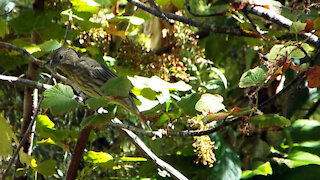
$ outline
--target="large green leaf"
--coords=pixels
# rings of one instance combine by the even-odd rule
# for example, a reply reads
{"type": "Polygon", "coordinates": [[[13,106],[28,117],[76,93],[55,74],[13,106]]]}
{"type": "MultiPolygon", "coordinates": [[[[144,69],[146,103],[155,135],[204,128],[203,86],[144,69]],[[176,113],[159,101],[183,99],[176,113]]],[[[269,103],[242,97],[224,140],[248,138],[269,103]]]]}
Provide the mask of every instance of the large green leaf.
{"type": "Polygon", "coordinates": [[[289,153],[286,159],[282,158],[277,158],[277,162],[280,163],[284,163],[290,168],[295,168],[301,166],[309,165],[311,164],[320,165],[320,157],[314,154],[312,154],[308,152],[300,151],[296,151],[296,150],[289,153]]]}
{"type": "Polygon", "coordinates": [[[245,88],[253,86],[256,86],[262,84],[266,79],[267,68],[262,65],[259,66],[244,73],[243,74],[240,79],[239,86],[241,88],[245,88]]]}
{"type": "Polygon", "coordinates": [[[128,97],[129,95],[130,89],[131,91],[132,86],[130,82],[127,78],[123,77],[117,77],[109,80],[102,86],[102,90],[103,90],[105,95],[109,96],[113,96],[128,97]]]}
{"type": "Polygon", "coordinates": [[[55,168],[56,164],[56,161],[54,160],[46,160],[42,162],[37,165],[34,169],[38,172],[46,177],[50,175],[52,175],[56,172],[55,168]]]}
{"type": "Polygon", "coordinates": [[[88,105],[90,109],[95,110],[96,110],[101,107],[105,107],[110,103],[110,99],[108,97],[104,96],[103,97],[95,98],[88,98],[90,99],[86,100],[86,104],[88,105]]]}
{"type": "Polygon", "coordinates": [[[0,115],[0,137],[1,141],[0,148],[0,157],[6,158],[7,157],[12,154],[13,150],[12,143],[12,139],[14,140],[16,144],[18,144],[18,140],[13,132],[11,128],[7,123],[4,117],[2,112],[0,115]]]}
{"type": "Polygon", "coordinates": [[[73,99],[74,95],[72,88],[68,86],[62,84],[58,84],[47,90],[44,93],[45,98],[44,99],[42,105],[43,108],[49,108],[53,114],[57,115],[59,114],[63,114],[69,112],[73,109],[78,106],[78,103],[73,99]]]}
{"type": "Polygon", "coordinates": [[[263,115],[257,115],[251,118],[250,121],[251,122],[259,125],[260,128],[270,127],[275,126],[286,127],[290,125],[292,123],[288,119],[282,116],[275,114],[265,114],[263,115]]]}

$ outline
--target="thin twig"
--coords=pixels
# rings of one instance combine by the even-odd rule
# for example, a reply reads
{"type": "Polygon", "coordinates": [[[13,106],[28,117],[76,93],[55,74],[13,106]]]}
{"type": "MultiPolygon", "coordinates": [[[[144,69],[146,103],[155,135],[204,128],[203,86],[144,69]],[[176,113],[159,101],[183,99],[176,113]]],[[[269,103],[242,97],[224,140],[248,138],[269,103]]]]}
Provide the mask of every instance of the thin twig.
{"type": "Polygon", "coordinates": [[[205,130],[193,130],[177,131],[177,132],[170,130],[165,130],[161,129],[157,131],[147,131],[143,129],[135,127],[135,126],[126,125],[122,123],[109,122],[108,125],[111,126],[117,127],[130,130],[136,133],[137,133],[152,137],[153,136],[160,136],[158,137],[165,136],[199,136],[208,135],[218,131],[219,130],[225,127],[237,122],[241,120],[241,118],[236,118],[236,119],[229,121],[225,121],[222,123],[212,128],[205,130]]]}
{"type": "Polygon", "coordinates": [[[63,45],[61,46],[65,46],[67,43],[68,36],[71,28],[72,20],[72,11],[70,7],[70,9],[68,21],[68,23],[64,38],[63,45]]]}

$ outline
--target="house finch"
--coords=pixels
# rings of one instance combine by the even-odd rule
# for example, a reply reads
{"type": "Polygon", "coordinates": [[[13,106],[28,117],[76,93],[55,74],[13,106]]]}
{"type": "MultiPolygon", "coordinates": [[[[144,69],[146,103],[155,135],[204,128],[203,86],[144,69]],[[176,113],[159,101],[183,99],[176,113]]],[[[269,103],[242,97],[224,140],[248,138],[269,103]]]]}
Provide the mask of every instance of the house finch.
{"type": "MultiPolygon", "coordinates": [[[[56,67],[65,73],[75,84],[79,89],[89,96],[94,97],[100,97],[104,95],[104,94],[101,88],[109,79],[117,77],[112,71],[102,64],[91,58],[79,55],[75,50],[63,46],[53,52],[50,63],[52,67],[56,67]]],[[[146,118],[141,114],[133,100],[134,96],[132,92],[129,92],[128,97],[116,97],[112,98],[115,103],[121,105],[131,112],[137,115],[143,120],[146,118]]]]}

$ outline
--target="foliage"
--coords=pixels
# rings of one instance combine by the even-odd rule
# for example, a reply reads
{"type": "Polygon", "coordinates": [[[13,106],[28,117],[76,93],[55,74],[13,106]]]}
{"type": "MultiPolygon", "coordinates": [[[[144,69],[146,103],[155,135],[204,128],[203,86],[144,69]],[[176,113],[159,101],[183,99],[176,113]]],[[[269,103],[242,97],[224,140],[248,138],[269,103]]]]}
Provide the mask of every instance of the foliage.
{"type": "MultiPolygon", "coordinates": [[[[44,1],[43,7],[30,1],[13,1],[5,0],[0,2],[0,41],[9,43],[24,49],[33,56],[48,64],[52,51],[62,45],[70,17],[72,18],[67,45],[82,55],[90,56],[114,71],[119,77],[110,80],[103,85],[104,97],[89,97],[65,84],[56,82],[51,88],[34,95],[35,99],[44,95],[40,113],[37,117],[31,156],[21,149],[19,153],[20,163],[27,165],[17,170],[16,176],[25,174],[28,179],[47,178],[64,178],[81,129],[88,127],[92,128],[77,174],[77,179],[128,178],[147,178],[158,179],[166,176],[165,171],[159,171],[147,157],[141,157],[140,150],[114,127],[107,125],[115,116],[124,122],[125,126],[141,127],[140,119],[119,105],[113,104],[114,97],[127,97],[130,92],[136,96],[135,101],[144,116],[154,120],[148,124],[152,130],[165,132],[172,131],[192,130],[205,132],[221,126],[217,131],[200,136],[181,136],[148,137],[144,135],[138,135],[154,153],[190,179],[247,179],[255,177],[262,179],[284,178],[291,179],[295,177],[319,179],[320,160],[319,121],[320,74],[318,48],[302,33],[312,33],[316,36],[320,36],[319,2],[285,1],[282,8],[277,7],[282,3],[273,0],[261,1],[229,1],[215,0],[211,1],[155,0],[161,10],[212,25],[218,32],[212,32],[177,21],[172,26],[140,8],[128,15],[123,5],[129,6],[127,1],[82,0],[44,1]],[[271,23],[262,16],[253,16],[246,10],[246,6],[253,6],[268,10],[294,21],[290,26],[271,23]],[[115,36],[121,37],[121,45],[113,58],[109,54],[115,36]],[[243,37],[230,33],[229,29],[243,33],[251,37],[243,37]],[[194,17],[197,15],[216,14],[208,17],[194,17]],[[124,24],[128,24],[127,28],[119,29],[124,24]],[[105,109],[102,114],[100,107],[105,109]]],[[[2,141],[0,145],[0,173],[4,172],[15,149],[18,145],[23,122],[26,100],[24,96],[27,91],[23,86],[12,86],[0,78],[0,137],[2,141]]],[[[26,57],[13,49],[0,47],[0,71],[2,75],[30,78],[32,66],[26,57]]],[[[32,80],[41,83],[48,83],[48,69],[40,67],[32,80]]],[[[13,174],[13,168],[9,168],[9,175],[13,174]]]]}

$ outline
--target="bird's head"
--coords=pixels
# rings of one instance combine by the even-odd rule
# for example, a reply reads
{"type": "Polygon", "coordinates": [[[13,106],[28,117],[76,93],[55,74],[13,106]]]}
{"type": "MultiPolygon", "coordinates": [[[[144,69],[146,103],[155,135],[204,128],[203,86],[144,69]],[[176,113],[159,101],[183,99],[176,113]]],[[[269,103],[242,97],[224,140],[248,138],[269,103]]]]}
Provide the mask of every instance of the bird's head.
{"type": "Polygon", "coordinates": [[[56,66],[68,64],[71,65],[75,63],[75,61],[76,61],[80,58],[76,51],[70,48],[68,48],[63,46],[55,50],[52,54],[50,62],[50,65],[54,67],[56,66]]]}

